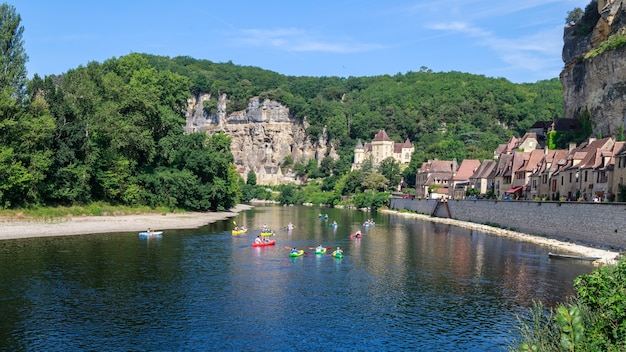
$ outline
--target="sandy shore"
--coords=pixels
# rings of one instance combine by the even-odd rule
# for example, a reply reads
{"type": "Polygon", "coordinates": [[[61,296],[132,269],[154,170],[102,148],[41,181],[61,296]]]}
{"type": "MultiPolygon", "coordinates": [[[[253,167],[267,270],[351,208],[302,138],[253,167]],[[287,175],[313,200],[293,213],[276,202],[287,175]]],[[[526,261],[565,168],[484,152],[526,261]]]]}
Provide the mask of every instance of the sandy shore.
{"type": "Polygon", "coordinates": [[[441,218],[431,217],[423,214],[407,213],[390,210],[384,210],[384,212],[404,217],[449,224],[466,228],[473,229],[500,236],[512,237],[516,239],[533,243],[547,247],[546,254],[549,252],[561,254],[573,254],[585,257],[595,257],[600,258],[593,263],[600,265],[616,263],[616,257],[621,253],[605,249],[589,247],[573,243],[565,242],[538,236],[497,228],[490,226],[468,222],[445,218],[441,218]]]}
{"type": "Polygon", "coordinates": [[[253,207],[246,205],[238,205],[229,211],[219,212],[204,212],[156,214],[127,215],[119,216],[98,216],[70,217],[51,220],[6,219],[0,221],[0,240],[25,238],[104,233],[132,231],[141,231],[151,228],[152,230],[183,229],[197,228],[214,222],[236,216],[240,212],[253,207]]]}

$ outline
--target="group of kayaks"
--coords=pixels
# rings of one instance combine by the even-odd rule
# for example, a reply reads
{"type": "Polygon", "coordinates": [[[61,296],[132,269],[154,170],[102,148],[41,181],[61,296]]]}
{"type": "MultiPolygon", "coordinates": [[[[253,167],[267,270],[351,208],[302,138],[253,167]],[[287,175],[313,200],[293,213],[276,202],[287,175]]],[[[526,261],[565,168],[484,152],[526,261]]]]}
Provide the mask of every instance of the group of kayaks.
{"type": "MultiPolygon", "coordinates": [[[[252,243],[252,247],[263,247],[276,245],[276,240],[267,238],[276,234],[266,225],[264,225],[259,234],[252,243]]],[[[320,246],[313,248],[314,247],[308,248],[312,251],[314,251],[315,255],[324,255],[329,254],[335,258],[343,258],[344,254],[342,249],[338,247],[335,249],[331,247],[324,247],[320,246]]],[[[290,250],[289,255],[291,257],[299,257],[308,254],[305,250],[301,249],[287,247],[284,247],[290,250]]],[[[241,228],[237,227],[231,231],[233,235],[240,235],[248,233],[248,229],[242,226],[241,228]]],[[[361,231],[360,230],[355,233],[350,234],[350,238],[354,238],[358,239],[362,237],[361,231]]],[[[366,227],[375,225],[373,219],[369,219],[362,225],[366,227]]],[[[324,220],[328,220],[328,216],[320,214],[317,218],[324,220]]],[[[296,227],[290,223],[286,227],[289,232],[296,227]]],[[[327,225],[334,227],[337,227],[336,220],[327,225]]]]}
{"type": "MultiPolygon", "coordinates": [[[[311,250],[314,250],[315,255],[325,255],[330,250],[332,250],[332,248],[328,248],[320,246],[319,246],[315,248],[311,248],[311,250]]],[[[301,249],[292,248],[290,252],[290,257],[299,257],[309,253],[301,249]]],[[[338,249],[333,250],[331,254],[331,256],[335,257],[336,258],[343,258],[343,250],[339,247],[336,248],[338,249]]]]}

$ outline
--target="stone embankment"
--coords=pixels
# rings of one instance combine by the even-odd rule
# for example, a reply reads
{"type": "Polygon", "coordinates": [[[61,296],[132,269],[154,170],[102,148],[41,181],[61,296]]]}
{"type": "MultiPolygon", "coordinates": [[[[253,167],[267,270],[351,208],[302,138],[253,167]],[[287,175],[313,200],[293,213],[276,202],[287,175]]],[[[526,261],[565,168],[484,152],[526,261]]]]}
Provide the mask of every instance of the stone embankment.
{"type": "Polygon", "coordinates": [[[611,264],[626,247],[626,204],[620,203],[535,202],[531,201],[453,200],[447,201],[447,209],[443,206],[436,207],[439,201],[430,199],[393,199],[390,207],[395,215],[456,225],[502,236],[506,236],[547,246],[550,250],[580,254],[581,256],[602,258],[597,262],[611,264]],[[403,209],[409,210],[416,213],[398,212],[403,209]],[[448,219],[448,209],[450,214],[448,219]]]}

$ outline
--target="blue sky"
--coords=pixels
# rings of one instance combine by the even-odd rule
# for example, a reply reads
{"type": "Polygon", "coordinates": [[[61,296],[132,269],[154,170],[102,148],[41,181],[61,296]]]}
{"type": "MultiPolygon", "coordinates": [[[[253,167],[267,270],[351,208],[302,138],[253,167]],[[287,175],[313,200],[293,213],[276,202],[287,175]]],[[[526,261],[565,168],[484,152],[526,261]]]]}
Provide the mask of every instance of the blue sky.
{"type": "Polygon", "coordinates": [[[236,65],[254,66],[288,75],[305,76],[369,76],[404,73],[426,67],[436,72],[458,71],[504,78],[516,83],[530,82],[557,77],[564,66],[561,58],[563,29],[567,12],[577,7],[584,9],[590,0],[510,0],[372,1],[368,0],[264,1],[173,1],[109,0],[105,1],[35,0],[8,0],[22,19],[24,44],[29,60],[27,66],[29,78],[36,73],[40,75],[60,74],[93,61],[99,62],[137,52],[171,57],[184,56],[216,62],[232,61],[236,65]]]}

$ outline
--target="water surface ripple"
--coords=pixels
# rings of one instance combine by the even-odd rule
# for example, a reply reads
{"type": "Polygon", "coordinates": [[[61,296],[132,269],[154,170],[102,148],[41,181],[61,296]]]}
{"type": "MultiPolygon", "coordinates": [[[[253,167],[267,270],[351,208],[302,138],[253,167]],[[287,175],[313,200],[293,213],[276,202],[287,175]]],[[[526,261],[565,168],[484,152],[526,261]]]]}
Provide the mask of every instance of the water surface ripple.
{"type": "Polygon", "coordinates": [[[504,351],[515,335],[515,318],[538,298],[551,307],[573,293],[572,282],[576,276],[594,270],[588,263],[548,259],[547,248],[449,225],[424,222],[389,215],[313,207],[260,206],[240,214],[234,220],[252,229],[247,235],[231,236],[232,219],[192,230],[165,231],[163,238],[150,240],[138,238],[137,233],[125,233],[0,241],[0,351],[203,351],[214,350],[251,351],[299,350],[317,348],[332,351],[383,351],[406,350],[448,351],[504,351]],[[276,247],[254,248],[249,245],[264,223],[276,229],[276,247]],[[338,260],[328,255],[315,255],[309,248],[321,244],[330,247],[342,246],[346,256],[338,260]],[[305,256],[291,259],[286,248],[299,247],[310,253],[305,256]],[[329,227],[327,221],[316,218],[321,211],[340,224],[337,228],[329,227]],[[374,217],[376,226],[364,228],[360,225],[367,217],[374,217]],[[360,228],[364,234],[360,240],[349,236],[360,228]],[[289,233],[284,225],[292,221],[297,228],[289,233]]]}

